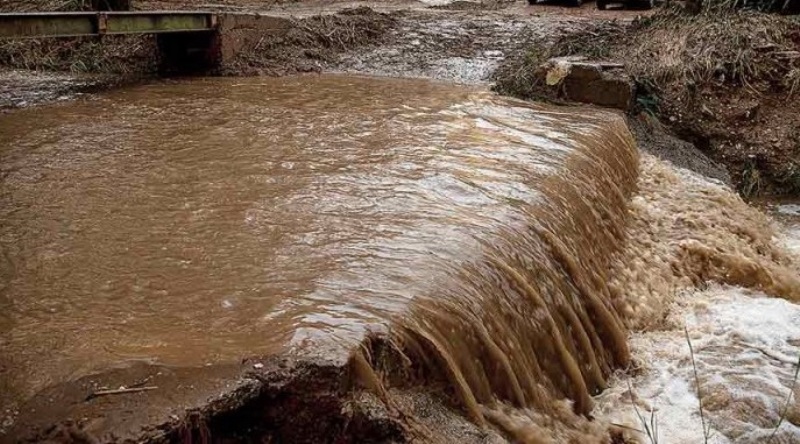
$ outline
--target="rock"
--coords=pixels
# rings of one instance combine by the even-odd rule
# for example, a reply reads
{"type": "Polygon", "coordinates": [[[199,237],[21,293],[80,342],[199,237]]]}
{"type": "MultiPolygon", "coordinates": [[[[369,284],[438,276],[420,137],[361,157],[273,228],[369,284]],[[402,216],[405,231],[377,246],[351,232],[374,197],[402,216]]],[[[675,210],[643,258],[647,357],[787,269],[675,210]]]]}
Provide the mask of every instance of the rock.
{"type": "Polygon", "coordinates": [[[708,119],[712,120],[716,120],[716,116],[714,112],[705,105],[702,105],[700,111],[702,115],[708,119]]]}
{"type": "Polygon", "coordinates": [[[632,107],[635,93],[634,82],[624,69],[624,65],[619,63],[598,61],[589,61],[582,57],[561,57],[548,60],[537,73],[537,77],[543,77],[545,85],[555,88],[559,88],[559,96],[570,101],[593,104],[605,107],[616,108],[627,111],[632,107]]]}
{"type": "Polygon", "coordinates": [[[745,107],[734,117],[740,120],[748,121],[752,121],[758,118],[760,107],[761,106],[760,102],[756,101],[756,102],[750,104],[745,107]]]}

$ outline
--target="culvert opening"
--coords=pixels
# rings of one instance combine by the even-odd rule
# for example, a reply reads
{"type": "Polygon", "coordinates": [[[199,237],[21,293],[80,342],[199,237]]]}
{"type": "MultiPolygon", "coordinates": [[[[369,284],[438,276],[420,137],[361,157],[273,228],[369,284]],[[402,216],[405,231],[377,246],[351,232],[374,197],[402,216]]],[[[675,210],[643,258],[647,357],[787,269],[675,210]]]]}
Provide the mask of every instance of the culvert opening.
{"type": "Polygon", "coordinates": [[[157,39],[160,61],[160,73],[167,76],[178,75],[209,74],[219,67],[220,47],[220,35],[215,31],[199,31],[197,32],[187,32],[159,34],[157,39]]]}

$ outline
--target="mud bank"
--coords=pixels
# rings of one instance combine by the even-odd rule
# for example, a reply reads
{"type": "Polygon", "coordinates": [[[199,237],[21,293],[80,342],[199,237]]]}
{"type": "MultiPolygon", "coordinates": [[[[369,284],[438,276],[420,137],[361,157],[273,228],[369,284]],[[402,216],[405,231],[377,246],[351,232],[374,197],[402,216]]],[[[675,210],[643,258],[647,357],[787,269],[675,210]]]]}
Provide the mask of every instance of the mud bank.
{"type": "Polygon", "coordinates": [[[642,112],[656,116],[671,133],[695,146],[710,158],[726,167],[737,189],[744,196],[795,194],[799,192],[800,146],[796,132],[797,114],[790,111],[798,106],[796,93],[800,70],[800,25],[792,18],[749,11],[709,10],[693,16],[679,7],[672,7],[627,25],[616,23],[595,23],[575,33],[563,36],[552,46],[533,45],[516,57],[508,59],[496,75],[498,92],[520,97],[547,100],[558,99],[559,92],[537,80],[533,74],[540,65],[552,57],[583,56],[593,60],[609,60],[623,64],[636,81],[637,92],[635,113],[642,112]]]}
{"type": "MultiPolygon", "coordinates": [[[[58,443],[131,442],[165,443],[170,442],[267,442],[308,443],[331,442],[339,443],[440,441],[468,443],[497,443],[506,441],[495,430],[479,428],[441,396],[431,396],[431,392],[419,387],[391,388],[385,393],[393,399],[390,404],[360,383],[357,369],[347,360],[334,360],[332,356],[320,361],[274,357],[250,358],[238,365],[186,368],[139,364],[87,377],[52,387],[39,394],[14,415],[14,425],[0,430],[0,443],[58,443]],[[100,389],[119,388],[158,387],[152,390],[120,395],[94,396],[100,389]]],[[[388,361],[386,344],[372,340],[366,342],[372,355],[388,361]]]]}
{"type": "Polygon", "coordinates": [[[17,412],[13,425],[0,436],[0,442],[212,442],[259,442],[265,438],[285,442],[380,442],[405,439],[404,425],[380,410],[373,412],[349,406],[356,396],[366,396],[353,389],[353,376],[346,359],[337,361],[330,356],[330,360],[318,362],[270,357],[262,359],[251,358],[239,365],[186,368],[139,364],[86,377],[52,387],[40,393],[17,412]],[[93,395],[121,387],[129,389],[132,393],[115,395],[93,395]],[[137,387],[153,389],[136,393],[137,387]]]}
{"type": "Polygon", "coordinates": [[[8,112],[14,109],[74,99],[83,95],[95,93],[114,86],[118,84],[118,79],[88,74],[84,75],[52,72],[38,72],[26,70],[14,70],[0,69],[0,114],[8,112]]]}

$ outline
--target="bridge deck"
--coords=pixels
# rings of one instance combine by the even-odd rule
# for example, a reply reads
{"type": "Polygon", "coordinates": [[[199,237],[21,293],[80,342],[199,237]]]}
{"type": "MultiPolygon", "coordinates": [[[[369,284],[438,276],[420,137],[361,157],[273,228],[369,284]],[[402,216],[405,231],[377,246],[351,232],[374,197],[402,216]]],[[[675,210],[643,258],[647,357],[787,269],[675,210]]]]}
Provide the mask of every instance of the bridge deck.
{"type": "Polygon", "coordinates": [[[217,24],[217,17],[215,13],[199,11],[139,11],[135,12],[53,12],[31,13],[0,13],[0,38],[54,37],[85,36],[112,34],[166,33],[215,30],[217,24]]]}

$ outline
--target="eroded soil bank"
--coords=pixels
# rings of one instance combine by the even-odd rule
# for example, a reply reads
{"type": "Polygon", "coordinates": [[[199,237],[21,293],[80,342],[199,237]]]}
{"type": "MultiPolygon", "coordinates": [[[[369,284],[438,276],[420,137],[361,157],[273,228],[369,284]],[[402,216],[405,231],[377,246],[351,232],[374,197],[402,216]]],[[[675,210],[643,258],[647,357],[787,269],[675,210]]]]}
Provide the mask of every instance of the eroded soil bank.
{"type": "Polygon", "coordinates": [[[637,91],[634,113],[644,113],[658,118],[666,128],[727,168],[736,188],[745,197],[764,195],[797,195],[800,191],[800,146],[798,113],[794,112],[800,104],[797,93],[800,76],[800,24],[795,17],[725,9],[709,9],[695,15],[676,5],[629,24],[596,22],[574,33],[561,36],[552,46],[531,45],[516,57],[508,59],[497,75],[497,91],[519,97],[558,100],[560,91],[537,80],[534,74],[542,63],[553,57],[575,56],[621,63],[634,79],[637,91]]]}

